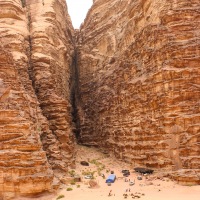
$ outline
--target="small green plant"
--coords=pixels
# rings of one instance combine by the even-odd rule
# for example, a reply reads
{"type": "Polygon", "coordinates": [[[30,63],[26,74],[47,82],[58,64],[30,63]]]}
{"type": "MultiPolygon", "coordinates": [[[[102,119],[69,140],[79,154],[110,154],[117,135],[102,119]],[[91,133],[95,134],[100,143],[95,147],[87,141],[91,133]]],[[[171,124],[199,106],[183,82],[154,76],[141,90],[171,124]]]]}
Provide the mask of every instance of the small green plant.
{"type": "Polygon", "coordinates": [[[91,165],[92,164],[96,164],[98,162],[94,159],[92,160],[90,160],[91,165]]]}
{"type": "Polygon", "coordinates": [[[77,185],[77,188],[80,188],[80,185],[77,185]]]}
{"type": "Polygon", "coordinates": [[[75,171],[73,170],[72,170],[68,172],[71,176],[74,176],[75,175],[75,171]]]}
{"type": "Polygon", "coordinates": [[[101,175],[101,172],[105,169],[105,165],[101,164],[103,165],[99,166],[97,170],[99,175],[101,175]]]}
{"type": "Polygon", "coordinates": [[[92,164],[96,164],[94,165],[99,166],[103,164],[95,159],[94,159],[89,162],[92,164]]]}
{"type": "Polygon", "coordinates": [[[64,195],[59,195],[57,198],[57,200],[65,197],[64,195]]]}
{"type": "Polygon", "coordinates": [[[42,131],[41,127],[37,127],[37,131],[40,133],[42,131]]]}
{"type": "Polygon", "coordinates": [[[91,174],[93,178],[96,171],[92,171],[91,174]]]}
{"type": "Polygon", "coordinates": [[[76,183],[74,180],[70,182],[71,185],[75,185],[76,183]]]}
{"type": "Polygon", "coordinates": [[[91,175],[92,174],[91,170],[85,170],[87,171],[83,171],[82,174],[83,175],[91,175]]]}
{"type": "Polygon", "coordinates": [[[74,189],[70,188],[67,188],[66,191],[72,191],[74,189]]]}

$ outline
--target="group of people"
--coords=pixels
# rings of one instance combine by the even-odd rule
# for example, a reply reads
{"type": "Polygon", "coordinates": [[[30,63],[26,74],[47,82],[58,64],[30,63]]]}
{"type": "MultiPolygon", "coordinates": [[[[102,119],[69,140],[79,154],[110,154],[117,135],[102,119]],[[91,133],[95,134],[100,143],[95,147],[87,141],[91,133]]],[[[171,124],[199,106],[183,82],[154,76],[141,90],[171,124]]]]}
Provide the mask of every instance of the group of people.
{"type": "Polygon", "coordinates": [[[116,195],[114,194],[112,194],[112,190],[111,189],[108,195],[109,196],[115,195],[114,196],[116,195]]]}
{"type": "Polygon", "coordinates": [[[130,179],[125,178],[125,182],[130,182],[130,179]]]}
{"type": "Polygon", "coordinates": [[[129,189],[126,189],[125,192],[131,192],[131,191],[130,187],[129,189]]]}

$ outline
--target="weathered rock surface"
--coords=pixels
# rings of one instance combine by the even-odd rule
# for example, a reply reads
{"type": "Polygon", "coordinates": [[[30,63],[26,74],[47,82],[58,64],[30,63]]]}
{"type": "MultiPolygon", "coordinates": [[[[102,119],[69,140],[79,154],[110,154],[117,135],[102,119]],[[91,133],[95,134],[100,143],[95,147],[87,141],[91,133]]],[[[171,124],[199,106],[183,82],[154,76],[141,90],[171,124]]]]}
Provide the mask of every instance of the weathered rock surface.
{"type": "Polygon", "coordinates": [[[180,182],[186,184],[193,183],[200,184],[200,100],[200,70],[199,66],[200,60],[200,7],[199,0],[182,0],[178,1],[172,0],[95,0],[80,31],[78,40],[80,89],[79,111],[80,119],[80,135],[79,139],[83,144],[99,146],[110,151],[118,158],[137,166],[144,166],[154,168],[162,168],[175,171],[173,177],[180,182]]]}
{"type": "Polygon", "coordinates": [[[17,0],[0,0],[0,107],[0,198],[7,199],[21,194],[26,195],[38,193],[51,190],[54,176],[58,177],[62,176],[62,181],[69,165],[73,165],[73,144],[71,114],[69,83],[70,75],[70,64],[72,59],[73,49],[72,37],[73,31],[67,12],[65,0],[29,0],[25,1],[17,0]]]}
{"type": "Polygon", "coordinates": [[[40,134],[39,127],[41,126],[38,120],[41,114],[35,94],[28,75],[28,59],[26,53],[27,42],[26,37],[28,34],[25,14],[21,6],[21,1],[0,1],[0,5],[1,9],[0,14],[0,85],[1,91],[0,110],[0,127],[1,131],[0,140],[0,196],[6,199],[18,193],[25,194],[36,193],[50,189],[53,177],[53,173],[47,161],[46,154],[42,149],[42,145],[40,139],[40,134]],[[38,188],[34,186],[38,184],[38,188]]]}
{"type": "Polygon", "coordinates": [[[74,166],[74,138],[72,133],[74,128],[73,120],[81,132],[76,131],[79,141],[84,144],[100,146],[105,152],[111,152],[118,158],[137,166],[173,170],[171,177],[183,184],[200,184],[200,75],[200,9],[199,0],[167,0],[93,0],[94,4],[89,13],[79,33],[75,34],[68,15],[65,0],[0,0],[0,130],[0,198],[7,199],[19,194],[28,195],[52,190],[54,176],[64,182],[68,166],[74,166]],[[75,51],[73,38],[77,38],[75,51]]]}
{"type": "Polygon", "coordinates": [[[45,145],[45,151],[47,147],[48,159],[53,168],[55,173],[66,172],[68,165],[73,165],[74,149],[73,151],[74,140],[72,130],[73,126],[71,116],[70,89],[70,64],[71,66],[74,51],[73,36],[73,28],[69,19],[65,0],[61,0],[55,1],[51,0],[43,2],[42,0],[38,1],[29,0],[27,3],[27,13],[29,18],[31,55],[30,56],[31,60],[30,67],[31,75],[36,93],[41,106],[43,115],[49,120],[49,127],[53,134],[50,135],[45,133],[41,135],[45,145]],[[54,144],[57,143],[54,147],[58,149],[48,149],[49,142],[54,144]]]}

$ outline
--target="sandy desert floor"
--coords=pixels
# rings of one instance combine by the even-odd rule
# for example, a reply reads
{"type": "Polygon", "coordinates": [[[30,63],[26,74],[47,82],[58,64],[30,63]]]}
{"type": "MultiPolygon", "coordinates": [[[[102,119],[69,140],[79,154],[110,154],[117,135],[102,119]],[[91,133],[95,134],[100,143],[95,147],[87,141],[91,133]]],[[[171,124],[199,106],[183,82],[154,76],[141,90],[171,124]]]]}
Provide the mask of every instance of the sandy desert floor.
{"type": "Polygon", "coordinates": [[[50,196],[49,199],[55,200],[59,199],[66,200],[103,200],[110,199],[108,200],[116,199],[114,200],[130,199],[153,200],[200,200],[200,186],[182,186],[175,183],[167,178],[164,178],[157,173],[156,172],[152,175],[147,176],[143,177],[143,180],[137,180],[138,174],[136,174],[131,166],[125,163],[118,161],[111,157],[105,154],[100,153],[97,149],[81,146],[77,146],[77,165],[75,170],[69,171],[73,174],[78,174],[82,177],[82,181],[77,183],[71,182],[58,192],[56,196],[52,198],[50,196]],[[110,170],[113,170],[117,177],[116,181],[110,187],[105,183],[105,179],[99,174],[103,173],[107,178],[110,173],[110,170]],[[98,184],[98,186],[94,188],[89,187],[89,180],[84,178],[84,174],[88,174],[89,173],[93,173],[95,178],[92,180],[98,184]],[[127,180],[134,181],[135,179],[135,185],[129,187],[129,182],[125,182],[125,178],[123,176],[121,172],[122,169],[128,169],[131,173],[127,180]],[[89,166],[82,166],[79,161],[85,161],[89,162],[89,166]],[[128,194],[125,198],[124,194],[128,194]],[[110,192],[111,196],[108,196],[110,192]]]}

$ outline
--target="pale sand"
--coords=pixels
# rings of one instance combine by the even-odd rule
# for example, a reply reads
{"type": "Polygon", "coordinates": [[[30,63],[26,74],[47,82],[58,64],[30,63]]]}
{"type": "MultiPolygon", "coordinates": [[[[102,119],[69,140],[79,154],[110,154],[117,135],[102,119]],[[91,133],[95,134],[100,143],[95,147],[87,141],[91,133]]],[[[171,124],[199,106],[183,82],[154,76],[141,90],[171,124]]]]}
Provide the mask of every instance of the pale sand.
{"type": "MultiPolygon", "coordinates": [[[[138,175],[134,172],[133,167],[125,163],[118,161],[115,159],[99,152],[94,148],[90,148],[81,146],[77,146],[77,166],[75,170],[78,175],[79,173],[82,177],[82,182],[75,185],[71,185],[71,184],[64,186],[64,189],[60,190],[56,196],[53,200],[56,200],[59,195],[64,195],[64,198],[60,198],[63,200],[102,200],[111,199],[120,200],[125,199],[123,195],[126,189],[131,189],[131,192],[127,192],[128,196],[126,199],[133,199],[131,193],[135,194],[136,192],[142,194],[139,194],[141,200],[200,200],[200,186],[184,186],[178,185],[172,181],[166,178],[157,179],[153,180],[148,180],[144,177],[142,181],[136,180],[138,175]],[[104,179],[96,172],[94,176],[99,185],[99,187],[95,189],[88,188],[88,180],[86,180],[82,174],[82,170],[87,170],[96,171],[98,167],[94,164],[90,163],[90,167],[85,167],[80,165],[80,161],[90,161],[94,159],[105,165],[105,169],[101,172],[107,177],[110,173],[106,173],[106,169],[113,170],[118,178],[111,186],[107,186],[104,179]],[[127,179],[135,180],[135,185],[129,187],[129,183],[124,181],[124,178],[120,179],[119,177],[122,177],[121,169],[130,169],[131,175],[127,179]],[[66,191],[67,188],[72,188],[72,191],[66,191]],[[108,196],[111,189],[112,196],[108,196]],[[80,188],[77,188],[77,185],[80,185],[80,188]],[[153,186],[148,184],[153,183],[153,186]]],[[[153,179],[159,176],[156,172],[148,177],[151,179],[153,179]]]]}

